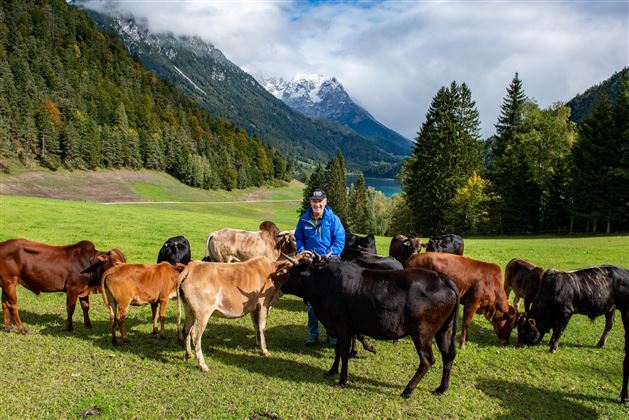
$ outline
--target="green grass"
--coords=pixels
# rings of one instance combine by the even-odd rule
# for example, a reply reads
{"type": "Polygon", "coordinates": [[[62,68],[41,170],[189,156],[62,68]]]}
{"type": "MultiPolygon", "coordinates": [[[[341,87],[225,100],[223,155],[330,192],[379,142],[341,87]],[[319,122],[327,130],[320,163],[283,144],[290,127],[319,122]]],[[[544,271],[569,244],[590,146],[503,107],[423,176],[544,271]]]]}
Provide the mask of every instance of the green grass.
{"type": "MultiPolygon", "coordinates": [[[[604,349],[593,348],[603,329],[603,318],[592,323],[583,316],[573,317],[555,355],[547,353],[549,335],[540,346],[521,349],[499,344],[488,322],[478,315],[472,323],[467,349],[457,353],[449,390],[438,398],[429,392],[438,386],[442,367],[439,360],[407,401],[399,395],[417,367],[418,358],[408,337],[398,345],[388,342],[377,342],[378,355],[361,352],[361,358],[350,361],[348,387],[342,390],[333,387],[337,379],[323,376],[332,363],[333,351],[327,347],[305,348],[306,316],[302,300],[285,295],[271,311],[266,331],[270,358],[261,358],[255,345],[255,337],[249,317],[233,320],[211,318],[203,339],[203,347],[210,373],[198,372],[194,361],[185,361],[175,338],[176,304],[169,305],[166,340],[150,338],[150,308],[132,307],[127,322],[131,343],[112,348],[107,313],[99,295],[91,296],[93,330],[83,328],[79,309],[74,316],[75,332],[64,332],[65,296],[61,293],[36,295],[19,287],[20,312],[30,334],[0,333],[0,418],[73,417],[81,410],[96,405],[106,417],[245,418],[257,413],[273,412],[284,418],[423,418],[428,417],[627,418],[627,408],[618,405],[624,351],[623,327],[619,319],[604,349]]],[[[202,258],[207,233],[227,226],[255,230],[262,219],[274,220],[282,230],[295,227],[297,202],[219,204],[221,203],[116,205],[22,197],[0,195],[0,240],[22,237],[54,244],[66,244],[90,238],[99,249],[121,248],[132,262],[153,262],[164,239],[181,233],[191,241],[193,258],[202,258]]],[[[628,267],[629,236],[564,237],[466,238],[466,254],[473,258],[496,262],[503,266],[513,257],[525,258],[544,266],[565,269],[607,263],[628,267]]],[[[376,238],[380,253],[387,253],[389,238],[376,238]]],[[[147,195],[155,198],[162,194],[148,189],[147,195]]]]}

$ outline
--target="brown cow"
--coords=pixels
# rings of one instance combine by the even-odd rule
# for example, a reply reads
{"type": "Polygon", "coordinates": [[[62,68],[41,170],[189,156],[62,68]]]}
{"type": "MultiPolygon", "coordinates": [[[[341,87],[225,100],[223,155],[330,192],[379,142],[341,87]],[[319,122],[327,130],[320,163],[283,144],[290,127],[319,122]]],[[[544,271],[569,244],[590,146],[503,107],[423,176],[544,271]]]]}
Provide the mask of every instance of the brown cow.
{"type": "Polygon", "coordinates": [[[419,253],[422,247],[424,248],[427,246],[419,239],[413,238],[398,234],[392,238],[389,249],[389,255],[404,264],[411,256],[412,254],[419,253]]]}
{"type": "Polygon", "coordinates": [[[504,344],[508,344],[509,338],[516,321],[516,310],[509,305],[503,287],[501,268],[496,264],[478,261],[467,257],[441,252],[427,252],[420,254],[415,254],[406,262],[406,267],[422,267],[440,272],[451,278],[458,287],[461,298],[461,303],[464,307],[462,332],[460,338],[460,347],[464,348],[467,337],[467,331],[471,323],[472,318],[476,312],[483,313],[491,323],[500,341],[504,344]]]}
{"type": "Polygon", "coordinates": [[[281,254],[295,255],[296,251],[296,242],[292,231],[284,231],[280,232],[277,226],[273,222],[265,221],[260,224],[259,231],[255,232],[226,228],[212,233],[208,236],[206,250],[206,255],[210,261],[227,263],[234,262],[245,261],[257,256],[265,256],[275,261],[281,258],[281,254]]]}
{"type": "Polygon", "coordinates": [[[118,345],[115,331],[117,322],[120,329],[123,342],[129,341],[124,324],[128,311],[129,305],[140,306],[151,304],[153,319],[153,335],[157,335],[157,304],[161,305],[159,311],[161,326],[160,334],[161,338],[165,338],[164,328],[168,299],[176,297],[176,288],[179,275],[186,265],[178,263],[175,267],[168,262],[162,262],[158,264],[147,265],[143,264],[119,264],[109,269],[103,274],[101,284],[101,291],[105,305],[109,307],[111,330],[112,328],[112,345],[118,345]]]}
{"type": "Polygon", "coordinates": [[[505,277],[504,290],[508,300],[511,289],[515,295],[513,303],[513,307],[518,311],[520,297],[524,297],[524,307],[526,312],[528,312],[539,287],[540,282],[546,270],[522,259],[514,258],[509,262],[505,268],[505,277]]]}
{"type": "Polygon", "coordinates": [[[15,322],[16,328],[24,335],[27,331],[19,316],[16,289],[17,283],[37,294],[41,292],[67,292],[67,316],[66,327],[68,331],[73,329],[72,317],[74,312],[77,298],[79,298],[83,311],[85,327],[91,328],[91,322],[89,318],[89,294],[98,288],[101,274],[116,263],[125,262],[126,258],[120,250],[114,249],[108,252],[97,251],[93,243],[85,240],[72,245],[62,246],[53,246],[24,239],[13,239],[0,243],[0,285],[2,289],[2,304],[5,330],[10,330],[11,319],[15,322]]]}
{"type": "Polygon", "coordinates": [[[185,313],[185,340],[186,358],[192,357],[191,338],[194,342],[196,355],[199,368],[204,371],[209,370],[204,360],[201,344],[201,338],[211,315],[216,312],[223,318],[239,318],[250,312],[256,332],[256,344],[260,346],[262,355],[268,356],[264,332],[269,309],[281,293],[280,288],[286,279],[288,269],[293,264],[289,261],[275,261],[263,256],[238,263],[211,263],[196,261],[190,262],[179,278],[179,285],[177,289],[178,303],[178,334],[180,341],[183,341],[180,326],[181,302],[183,302],[185,313]]]}

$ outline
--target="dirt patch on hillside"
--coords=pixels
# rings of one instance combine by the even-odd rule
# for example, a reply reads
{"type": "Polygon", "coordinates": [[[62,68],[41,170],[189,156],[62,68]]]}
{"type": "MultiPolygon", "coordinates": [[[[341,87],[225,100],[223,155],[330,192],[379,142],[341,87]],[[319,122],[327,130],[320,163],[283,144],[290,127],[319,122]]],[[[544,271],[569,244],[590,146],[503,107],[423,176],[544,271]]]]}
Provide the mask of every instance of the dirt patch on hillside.
{"type": "Polygon", "coordinates": [[[130,184],[139,182],[156,183],[159,175],[148,172],[138,172],[126,170],[106,171],[108,172],[88,171],[58,172],[37,171],[14,175],[0,174],[0,194],[19,195],[71,200],[104,202],[119,201],[139,201],[143,200],[134,190],[130,184]]]}

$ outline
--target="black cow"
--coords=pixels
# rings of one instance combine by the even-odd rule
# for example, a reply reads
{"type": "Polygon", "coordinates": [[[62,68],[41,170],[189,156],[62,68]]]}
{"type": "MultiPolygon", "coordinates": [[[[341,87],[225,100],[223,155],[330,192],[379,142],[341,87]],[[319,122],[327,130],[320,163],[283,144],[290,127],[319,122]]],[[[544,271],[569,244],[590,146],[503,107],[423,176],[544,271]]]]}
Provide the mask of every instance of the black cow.
{"type": "Polygon", "coordinates": [[[409,259],[411,255],[420,252],[421,248],[426,246],[421,240],[403,235],[397,234],[392,238],[389,249],[389,256],[394,258],[403,264],[409,259]]]}
{"type": "Polygon", "coordinates": [[[191,261],[191,253],[189,241],[183,236],[176,236],[168,239],[161,248],[158,255],[157,262],[158,263],[165,261],[174,266],[178,263],[187,264],[191,261]]]}
{"type": "Polygon", "coordinates": [[[374,235],[370,234],[365,237],[360,237],[351,233],[346,231],[345,240],[345,245],[344,249],[351,249],[360,250],[371,253],[375,255],[377,253],[376,248],[376,243],[374,235]]]}
{"type": "Polygon", "coordinates": [[[426,252],[445,252],[454,254],[459,255],[463,255],[464,251],[464,243],[463,238],[457,235],[453,234],[448,234],[435,237],[431,237],[427,245],[426,252]]]}
{"type": "Polygon", "coordinates": [[[606,321],[604,331],[596,347],[603,347],[614,322],[614,310],[618,309],[621,313],[625,331],[625,356],[623,366],[623,382],[620,402],[629,403],[627,387],[629,378],[629,270],[609,265],[602,265],[573,271],[563,272],[552,269],[546,271],[541,281],[530,311],[518,319],[518,345],[540,343],[546,333],[552,328],[553,332],[550,342],[550,353],[556,352],[561,336],[573,314],[587,315],[592,320],[601,315],[605,315],[606,321]]]}
{"type": "Polygon", "coordinates": [[[431,346],[434,337],[443,359],[442,383],[433,393],[440,394],[447,390],[452,364],[456,354],[456,325],[458,316],[459,296],[457,288],[450,279],[436,272],[417,268],[401,270],[377,270],[365,269],[351,262],[335,261],[324,263],[301,261],[289,270],[288,278],[282,287],[282,292],[300,296],[311,303],[318,319],[333,336],[338,337],[334,363],[326,375],[334,375],[338,372],[339,360],[343,360],[338,386],[345,387],[347,379],[349,354],[351,337],[358,334],[364,334],[379,339],[390,340],[408,335],[412,336],[420,361],[419,367],[401,395],[408,399],[418,383],[434,362],[431,346]]]}

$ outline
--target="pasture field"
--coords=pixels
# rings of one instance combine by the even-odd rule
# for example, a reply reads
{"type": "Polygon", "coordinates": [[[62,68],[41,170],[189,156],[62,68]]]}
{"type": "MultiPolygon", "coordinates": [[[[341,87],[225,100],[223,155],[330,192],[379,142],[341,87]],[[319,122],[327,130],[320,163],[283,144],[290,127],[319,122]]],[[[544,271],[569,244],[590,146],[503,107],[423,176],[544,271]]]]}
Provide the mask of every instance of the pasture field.
{"type": "MultiPolygon", "coordinates": [[[[473,319],[466,350],[458,351],[448,391],[438,398],[429,393],[439,385],[442,364],[439,359],[407,401],[399,396],[418,365],[418,357],[409,338],[402,339],[400,344],[376,341],[377,355],[360,351],[360,359],[350,360],[348,388],[338,390],[334,385],[338,379],[323,376],[333,361],[333,350],[321,344],[313,349],[302,346],[306,337],[306,314],[301,299],[284,295],[270,313],[266,333],[270,357],[262,358],[255,345],[255,335],[249,317],[233,320],[211,318],[202,342],[210,373],[199,372],[194,361],[186,361],[176,341],[176,303],[169,304],[166,340],[150,338],[150,307],[132,307],[127,322],[131,343],[113,348],[106,310],[99,295],[91,295],[92,330],[84,328],[79,308],[74,314],[75,331],[65,332],[65,296],[61,293],[36,295],[23,288],[18,288],[20,314],[29,331],[28,335],[0,332],[0,418],[69,418],[94,405],[102,410],[104,417],[175,418],[261,418],[275,414],[282,418],[412,418],[455,417],[480,418],[627,418],[629,408],[619,405],[624,339],[619,315],[604,349],[594,347],[604,327],[603,317],[592,323],[584,316],[573,317],[555,355],[547,353],[549,334],[538,347],[515,348],[515,331],[509,346],[500,345],[489,323],[479,315],[473,319]]],[[[99,203],[0,195],[0,241],[19,236],[53,244],[67,244],[90,238],[101,251],[119,246],[132,262],[154,262],[163,240],[182,233],[191,241],[193,258],[201,259],[208,232],[228,226],[254,230],[263,219],[274,220],[281,229],[293,228],[297,220],[296,203],[280,202],[103,205],[99,203]]],[[[629,236],[593,236],[585,237],[552,237],[466,238],[466,256],[499,263],[503,267],[514,256],[548,267],[567,269],[606,263],[629,267],[629,236]]],[[[280,199],[300,198],[298,187],[276,192],[280,199]]],[[[390,238],[376,238],[379,252],[386,255],[390,238]]],[[[160,190],[145,188],[145,193],[162,199],[160,190]]]]}

